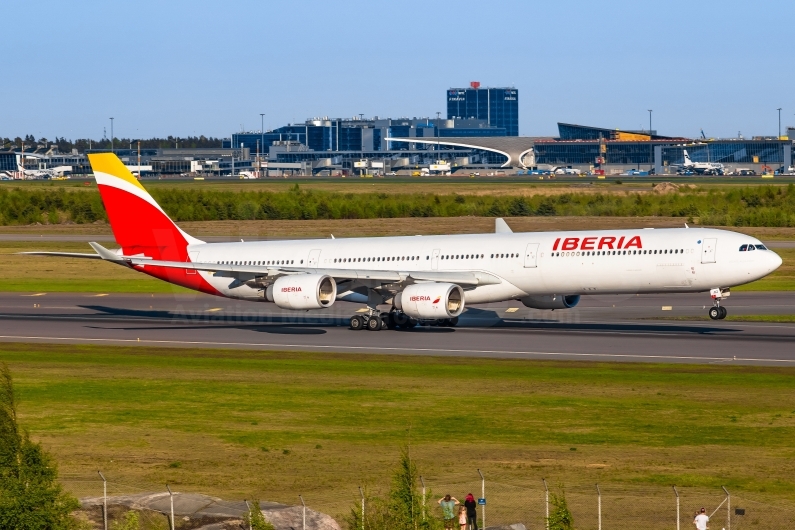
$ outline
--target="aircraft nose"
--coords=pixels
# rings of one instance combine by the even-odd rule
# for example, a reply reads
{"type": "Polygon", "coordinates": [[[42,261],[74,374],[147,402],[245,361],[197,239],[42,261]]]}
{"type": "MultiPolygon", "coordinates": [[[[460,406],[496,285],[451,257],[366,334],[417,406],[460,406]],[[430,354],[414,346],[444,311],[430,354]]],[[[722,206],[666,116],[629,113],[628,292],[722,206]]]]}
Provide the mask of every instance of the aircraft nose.
{"type": "Polygon", "coordinates": [[[771,251],[770,253],[771,255],[771,262],[772,269],[771,267],[771,272],[776,270],[777,269],[782,265],[783,261],[781,257],[776,253],[771,251]]]}

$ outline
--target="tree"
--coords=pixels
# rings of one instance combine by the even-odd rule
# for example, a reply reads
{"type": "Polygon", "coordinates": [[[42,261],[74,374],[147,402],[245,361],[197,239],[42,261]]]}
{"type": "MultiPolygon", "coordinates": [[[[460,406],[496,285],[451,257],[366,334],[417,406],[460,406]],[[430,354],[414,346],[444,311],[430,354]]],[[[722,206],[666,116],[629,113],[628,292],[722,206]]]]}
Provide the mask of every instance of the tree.
{"type": "Polygon", "coordinates": [[[262,512],[258,501],[254,501],[251,508],[244,521],[246,527],[249,527],[253,530],[274,530],[274,526],[266,520],[262,512]]]}
{"type": "Polygon", "coordinates": [[[548,525],[547,526],[548,530],[574,530],[573,517],[567,506],[567,503],[565,497],[565,492],[561,487],[561,494],[557,495],[553,493],[550,494],[550,498],[553,509],[547,521],[548,525]]]}
{"type": "Polygon", "coordinates": [[[80,507],[77,499],[65,492],[57,481],[57,467],[51,456],[43,450],[40,444],[31,441],[27,432],[20,429],[17,419],[18,401],[10,371],[4,363],[0,368],[0,528],[12,528],[20,530],[73,530],[79,523],[70,514],[80,507]]]}
{"type": "Polygon", "coordinates": [[[431,491],[427,493],[424,506],[422,496],[419,487],[419,473],[415,463],[411,460],[409,446],[401,448],[399,464],[393,475],[390,491],[386,498],[365,494],[365,505],[364,522],[360,502],[355,503],[346,521],[349,530],[388,530],[436,530],[442,527],[441,521],[433,515],[430,499],[434,496],[431,491]]]}

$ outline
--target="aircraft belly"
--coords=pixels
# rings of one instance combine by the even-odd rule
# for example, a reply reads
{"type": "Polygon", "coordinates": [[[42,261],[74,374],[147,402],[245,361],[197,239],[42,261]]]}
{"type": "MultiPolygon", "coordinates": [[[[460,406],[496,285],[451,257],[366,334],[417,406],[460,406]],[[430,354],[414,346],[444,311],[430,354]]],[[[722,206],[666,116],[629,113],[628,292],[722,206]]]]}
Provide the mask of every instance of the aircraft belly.
{"type": "Polygon", "coordinates": [[[507,281],[499,284],[479,286],[474,289],[465,291],[465,304],[472,304],[496,302],[519,298],[526,295],[527,293],[507,281]]]}

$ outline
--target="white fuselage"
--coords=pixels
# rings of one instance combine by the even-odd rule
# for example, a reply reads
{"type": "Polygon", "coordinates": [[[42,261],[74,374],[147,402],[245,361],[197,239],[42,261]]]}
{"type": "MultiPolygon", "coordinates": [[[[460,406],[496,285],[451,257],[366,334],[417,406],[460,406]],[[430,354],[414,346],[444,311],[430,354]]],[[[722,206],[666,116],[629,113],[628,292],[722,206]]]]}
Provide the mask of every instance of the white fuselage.
{"type": "MultiPolygon", "coordinates": [[[[781,263],[780,257],[770,250],[738,251],[743,244],[762,245],[756,238],[725,230],[693,228],[599,231],[476,234],[472,235],[422,236],[277,241],[197,244],[189,247],[191,261],[248,265],[286,265],[309,268],[406,272],[427,271],[451,272],[480,271],[499,277],[500,283],[469,288],[465,291],[466,303],[487,303],[540,295],[572,295],[707,291],[713,288],[731,287],[760,279],[775,270],[781,263]]],[[[228,277],[207,272],[198,272],[224,296],[262,301],[262,295],[259,289],[228,277]]]]}

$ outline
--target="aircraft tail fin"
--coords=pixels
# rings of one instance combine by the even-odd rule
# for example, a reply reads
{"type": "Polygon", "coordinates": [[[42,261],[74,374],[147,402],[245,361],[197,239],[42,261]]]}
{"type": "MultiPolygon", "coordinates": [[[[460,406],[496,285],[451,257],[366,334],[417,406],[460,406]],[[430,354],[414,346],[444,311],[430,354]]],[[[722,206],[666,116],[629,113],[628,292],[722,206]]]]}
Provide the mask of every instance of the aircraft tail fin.
{"type": "Polygon", "coordinates": [[[684,162],[687,166],[688,165],[692,164],[692,161],[689,156],[687,150],[683,150],[684,162]]]}
{"type": "Polygon", "coordinates": [[[122,248],[125,255],[144,254],[154,259],[178,261],[187,261],[188,257],[187,245],[203,243],[184,232],[172,221],[136,178],[115,154],[111,153],[88,154],[88,156],[113,233],[117,242],[122,248]]]}

